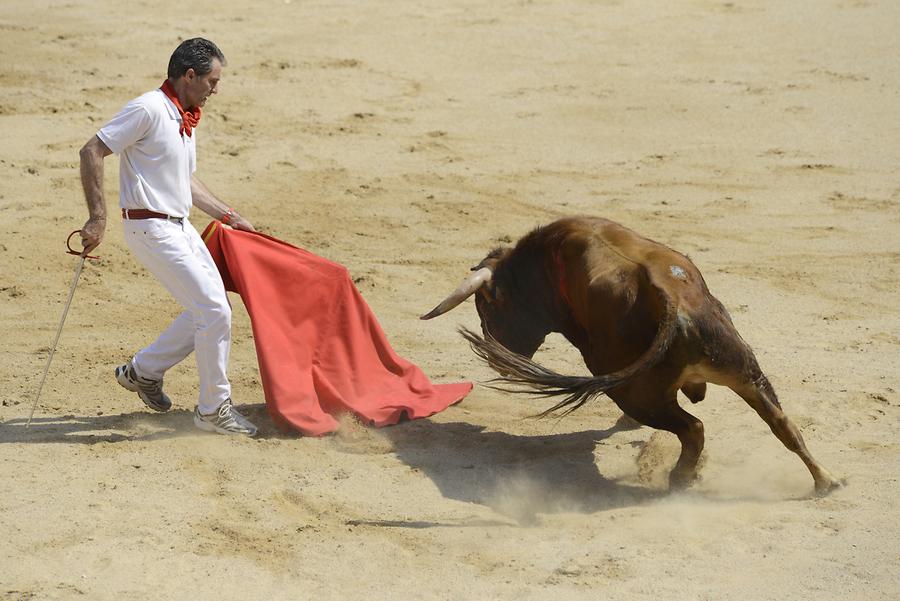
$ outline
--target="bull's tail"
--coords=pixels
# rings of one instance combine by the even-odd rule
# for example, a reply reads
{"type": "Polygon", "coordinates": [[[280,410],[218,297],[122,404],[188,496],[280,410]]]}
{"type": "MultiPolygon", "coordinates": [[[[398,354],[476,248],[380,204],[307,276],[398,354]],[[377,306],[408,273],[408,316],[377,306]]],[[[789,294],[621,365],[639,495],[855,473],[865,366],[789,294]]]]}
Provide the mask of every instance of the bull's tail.
{"type": "Polygon", "coordinates": [[[566,395],[564,399],[538,415],[543,417],[562,409],[565,415],[579,408],[589,400],[626,382],[634,376],[658,363],[668,350],[675,336],[676,328],[677,308],[671,299],[665,298],[665,315],[650,346],[635,362],[616,372],[593,377],[565,376],[548,369],[525,357],[509,350],[490,337],[484,338],[463,327],[458,330],[470,344],[473,350],[493,369],[499,373],[500,377],[492,380],[492,387],[510,392],[532,394],[543,397],[566,395]],[[506,388],[497,384],[505,382],[526,388],[506,388]]]}

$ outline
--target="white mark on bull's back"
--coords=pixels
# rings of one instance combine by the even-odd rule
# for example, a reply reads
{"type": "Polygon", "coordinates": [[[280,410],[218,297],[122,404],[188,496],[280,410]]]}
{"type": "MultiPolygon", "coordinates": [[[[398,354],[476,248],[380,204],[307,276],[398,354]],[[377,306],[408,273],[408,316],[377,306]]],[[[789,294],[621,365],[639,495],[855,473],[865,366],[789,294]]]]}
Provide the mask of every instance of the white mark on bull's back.
{"type": "Polygon", "coordinates": [[[670,265],[670,271],[672,276],[677,279],[683,280],[687,280],[687,276],[685,271],[682,267],[675,265],[670,265]]]}

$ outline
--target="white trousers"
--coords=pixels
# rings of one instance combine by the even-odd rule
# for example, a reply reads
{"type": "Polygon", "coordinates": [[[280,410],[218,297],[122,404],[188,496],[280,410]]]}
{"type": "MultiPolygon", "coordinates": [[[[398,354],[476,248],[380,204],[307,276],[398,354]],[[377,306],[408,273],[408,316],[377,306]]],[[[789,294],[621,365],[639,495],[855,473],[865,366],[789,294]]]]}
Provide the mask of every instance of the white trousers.
{"type": "Polygon", "coordinates": [[[157,278],[185,310],[174,321],[151,345],[141,350],[134,356],[133,366],[139,376],[152,379],[161,379],[167,370],[187,357],[191,352],[195,352],[200,384],[198,403],[201,413],[212,414],[232,393],[226,373],[230,347],[231,325],[231,308],[218,270],[199,234],[186,218],[181,224],[162,219],[142,219],[138,220],[124,220],[124,239],[140,263],[157,278]]]}

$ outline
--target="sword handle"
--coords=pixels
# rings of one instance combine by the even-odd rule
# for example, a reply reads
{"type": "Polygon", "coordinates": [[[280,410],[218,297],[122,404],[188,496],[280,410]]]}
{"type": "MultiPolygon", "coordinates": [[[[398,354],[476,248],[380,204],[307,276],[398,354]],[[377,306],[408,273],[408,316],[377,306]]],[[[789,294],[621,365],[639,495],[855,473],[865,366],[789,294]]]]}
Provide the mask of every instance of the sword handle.
{"type": "Polygon", "coordinates": [[[99,256],[83,255],[83,251],[79,252],[71,247],[70,243],[71,239],[75,234],[79,234],[81,231],[80,229],[72,232],[70,234],[66,240],[66,245],[68,249],[67,254],[78,256],[83,256],[88,259],[97,260],[101,258],[99,256]]]}

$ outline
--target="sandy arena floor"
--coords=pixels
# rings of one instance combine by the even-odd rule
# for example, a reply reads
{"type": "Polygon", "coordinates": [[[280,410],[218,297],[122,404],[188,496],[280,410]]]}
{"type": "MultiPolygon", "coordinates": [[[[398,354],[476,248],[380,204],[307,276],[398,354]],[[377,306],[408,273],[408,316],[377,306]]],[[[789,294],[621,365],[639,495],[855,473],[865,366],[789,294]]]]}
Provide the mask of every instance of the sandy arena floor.
{"type": "MultiPolygon", "coordinates": [[[[302,1],[94,2],[4,0],[0,10],[0,420],[0,599],[441,599],[892,600],[900,598],[900,422],[900,152],[900,4],[888,0],[710,1],[302,1]],[[848,484],[826,498],[814,498],[808,471],[736,395],[717,387],[693,411],[707,426],[704,478],[685,494],[667,494],[664,479],[678,452],[674,436],[617,428],[618,410],[603,397],[563,420],[527,418],[549,404],[477,387],[466,401],[431,419],[373,431],[348,420],[340,435],[318,439],[283,436],[267,420],[247,313],[236,296],[231,377],[237,402],[263,427],[257,441],[206,435],[192,426],[196,371],[189,360],[166,379],[177,409],[157,416],[113,382],[112,369],[155,336],[180,309],[131,257],[113,218],[97,264],[86,266],[31,429],[24,429],[77,260],[63,253],[63,241],[86,218],[76,152],[127,100],[160,84],[170,54],[180,39],[197,35],[215,39],[229,59],[219,94],[208,102],[199,131],[199,177],[264,231],[348,266],[398,352],[421,366],[437,382],[491,378],[454,330],[478,325],[472,302],[431,323],[416,319],[453,289],[486,252],[560,216],[580,213],[609,217],[690,255],[751,346],[815,456],[848,484]]],[[[557,336],[536,357],[566,374],[587,373],[576,352],[557,336]]],[[[117,199],[117,158],[105,162],[111,216],[117,199]]]]}

